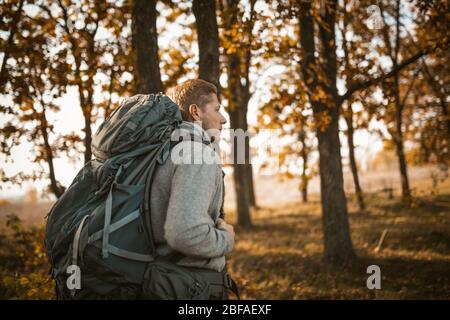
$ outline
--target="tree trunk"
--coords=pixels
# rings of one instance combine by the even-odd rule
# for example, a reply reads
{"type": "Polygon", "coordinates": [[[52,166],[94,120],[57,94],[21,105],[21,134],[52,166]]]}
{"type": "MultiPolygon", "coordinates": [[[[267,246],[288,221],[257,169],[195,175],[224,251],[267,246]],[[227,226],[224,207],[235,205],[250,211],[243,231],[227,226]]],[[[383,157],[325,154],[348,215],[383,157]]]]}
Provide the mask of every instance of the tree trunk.
{"type": "MultiPolygon", "coordinates": [[[[349,150],[350,165],[353,179],[355,188],[355,192],[359,209],[362,213],[365,209],[365,206],[363,193],[362,189],[360,185],[357,166],[356,161],[354,149],[354,135],[353,118],[353,114],[351,110],[349,110],[349,117],[345,117],[348,129],[347,132],[347,138],[349,150]]],[[[348,107],[351,109],[351,106],[348,107]]]]}
{"type": "MultiPolygon", "coordinates": [[[[92,122],[93,93],[93,77],[89,77],[87,85],[84,85],[79,76],[78,90],[80,102],[80,106],[83,114],[84,122],[84,126],[83,130],[85,134],[84,139],[84,144],[85,148],[84,155],[84,164],[88,163],[92,157],[92,130],[91,126],[92,122]],[[87,96],[85,96],[85,91],[88,90],[87,96]],[[86,90],[83,88],[87,87],[86,90]]],[[[79,65],[77,62],[77,72],[79,69],[79,65]]]]}
{"type": "MultiPolygon", "coordinates": [[[[245,147],[246,153],[245,157],[246,165],[246,186],[249,197],[249,205],[255,208],[257,207],[256,199],[255,195],[253,179],[253,171],[251,161],[251,156],[250,143],[249,145],[250,138],[245,140],[245,147]]],[[[239,85],[241,93],[240,98],[241,96],[241,110],[245,110],[245,112],[242,112],[242,122],[245,127],[246,132],[248,128],[247,115],[248,105],[250,98],[250,90],[249,83],[248,70],[246,70],[246,74],[244,76],[246,80],[246,84],[244,87],[239,80],[239,85]]]]}
{"type": "MultiPolygon", "coordinates": [[[[249,205],[255,208],[257,207],[255,192],[254,183],[253,168],[251,163],[247,163],[246,165],[247,185],[249,196],[249,205]]],[[[249,146],[247,150],[249,150],[250,153],[250,151],[249,146]]]]}
{"type": "Polygon", "coordinates": [[[336,58],[335,29],[336,1],[328,1],[320,30],[320,34],[324,64],[323,69],[327,78],[326,84],[321,84],[327,93],[330,106],[316,99],[315,93],[318,82],[314,72],[315,58],[314,27],[310,2],[301,2],[300,23],[300,40],[303,53],[302,66],[303,78],[308,87],[308,92],[313,108],[313,113],[318,116],[327,111],[331,121],[325,130],[317,129],[317,134],[319,145],[319,161],[321,188],[322,218],[324,237],[324,260],[336,264],[347,264],[355,257],[352,244],[348,222],[347,203],[344,191],[340,147],[338,123],[338,107],[336,83],[336,58]]]}
{"type": "MultiPolygon", "coordinates": [[[[247,121],[247,107],[249,99],[249,92],[248,88],[244,87],[241,82],[241,77],[246,75],[242,75],[241,67],[243,62],[239,52],[235,52],[226,55],[227,60],[228,84],[229,97],[228,106],[228,112],[230,116],[230,127],[235,130],[240,129],[246,132],[248,128],[247,121]]],[[[247,152],[249,152],[247,140],[244,144],[246,153],[244,164],[238,164],[237,159],[238,151],[244,151],[237,149],[239,145],[233,137],[232,141],[233,159],[233,172],[236,192],[238,224],[243,227],[251,227],[251,220],[249,207],[251,206],[250,200],[251,196],[250,188],[253,184],[249,183],[250,176],[248,168],[249,160],[247,152]]],[[[223,16],[225,20],[226,29],[229,30],[236,24],[239,12],[238,1],[234,0],[228,0],[223,3],[225,8],[223,11],[223,16]]]]}
{"type": "Polygon", "coordinates": [[[199,55],[199,78],[212,83],[216,86],[220,96],[220,84],[219,80],[220,74],[219,51],[219,38],[217,21],[216,16],[216,1],[211,1],[193,0],[193,12],[195,16],[198,37],[199,55]]]}
{"type": "Polygon", "coordinates": [[[401,104],[399,93],[399,78],[398,74],[394,77],[395,85],[394,83],[395,97],[396,119],[396,131],[394,136],[394,140],[396,148],[396,152],[399,163],[399,167],[401,180],[402,192],[402,199],[405,204],[409,205],[411,202],[411,196],[408,177],[406,160],[404,152],[403,136],[402,127],[403,106],[401,104]]]}
{"type": "MultiPolygon", "coordinates": [[[[84,126],[83,130],[85,135],[83,141],[84,139],[84,145],[85,149],[84,154],[84,164],[88,163],[92,157],[92,150],[91,146],[92,140],[92,131],[91,127],[92,121],[91,117],[92,115],[92,99],[89,99],[89,93],[87,97],[83,94],[85,93],[83,82],[80,80],[78,84],[77,83],[79,96],[80,105],[82,112],[84,120],[84,126]]],[[[79,64],[77,62],[77,73],[79,68],[79,64]]]]}
{"type": "Polygon", "coordinates": [[[133,29],[132,42],[136,53],[135,74],[137,82],[137,92],[142,94],[157,93],[164,91],[161,80],[161,76],[159,66],[158,41],[157,28],[157,21],[156,0],[134,0],[132,13],[133,17],[133,29]]]}
{"type": "MultiPolygon", "coordinates": [[[[348,110],[347,109],[348,114],[344,113],[344,118],[347,124],[347,140],[349,149],[349,153],[350,165],[355,188],[355,192],[359,209],[362,213],[365,209],[364,198],[361,186],[360,185],[354,150],[354,132],[353,119],[352,102],[350,98],[347,102],[348,110]]],[[[349,50],[348,43],[345,37],[347,33],[348,17],[346,10],[346,3],[344,0],[343,8],[344,12],[343,21],[343,28],[342,33],[344,36],[342,40],[344,44],[342,44],[344,52],[344,63],[346,70],[351,71],[353,68],[349,61],[349,50]]]]}
{"type": "MultiPolygon", "coordinates": [[[[402,195],[403,202],[409,205],[411,202],[411,196],[407,171],[407,167],[404,150],[402,126],[403,118],[403,106],[400,97],[400,74],[398,71],[394,77],[394,89],[396,129],[394,139],[396,147],[396,151],[399,163],[399,167],[401,179],[402,195]]],[[[391,56],[394,69],[398,68],[398,57],[400,49],[400,0],[397,0],[396,5],[396,29],[395,48],[394,57],[391,56]]]]}
{"type": "MultiPolygon", "coordinates": [[[[238,225],[244,227],[250,227],[252,224],[250,214],[250,197],[248,185],[248,177],[247,164],[239,164],[237,160],[237,154],[243,150],[238,150],[239,143],[234,139],[232,140],[233,158],[233,174],[236,194],[237,206],[238,225]]],[[[247,110],[237,109],[235,110],[229,111],[231,126],[232,128],[237,129],[247,130],[242,113],[246,112],[247,110]]]]}
{"type": "Polygon", "coordinates": [[[92,150],[91,146],[92,142],[92,132],[91,125],[92,123],[90,107],[85,106],[83,109],[85,126],[83,130],[84,130],[85,134],[84,141],[85,148],[84,157],[84,161],[85,165],[87,163],[91,160],[92,156],[92,150]]]}
{"type": "Polygon", "coordinates": [[[407,170],[407,166],[404,153],[403,142],[402,137],[398,137],[395,142],[397,157],[398,157],[400,173],[401,177],[402,193],[402,197],[403,201],[407,204],[410,204],[411,200],[411,196],[410,192],[408,176],[407,170]]]}
{"type": "MultiPolygon", "coordinates": [[[[251,60],[251,45],[253,37],[252,34],[255,18],[255,13],[254,8],[255,4],[255,0],[249,0],[250,12],[250,17],[243,23],[242,21],[238,22],[238,16],[244,14],[238,9],[239,1],[235,0],[226,0],[219,2],[227,30],[231,30],[237,23],[242,23],[243,33],[243,37],[247,36],[247,45],[238,44],[243,47],[237,52],[226,54],[228,61],[228,68],[229,76],[228,85],[231,100],[229,104],[228,111],[231,119],[231,111],[239,107],[239,115],[243,118],[238,121],[243,125],[236,128],[236,121],[231,120],[231,129],[242,129],[247,132],[247,117],[248,103],[251,97],[250,88],[249,72],[251,60]],[[241,80],[245,80],[244,86],[241,80]]],[[[250,155],[250,148],[248,138],[245,142],[246,157],[245,155],[245,169],[243,171],[246,177],[241,180],[245,181],[245,186],[249,201],[248,206],[257,207],[253,177],[253,173],[250,155]]],[[[237,41],[232,36],[226,40],[230,42],[237,41]]]]}
{"type": "Polygon", "coordinates": [[[53,161],[53,152],[49,143],[47,128],[48,129],[47,121],[45,113],[45,109],[43,109],[41,117],[41,131],[43,139],[46,159],[49,169],[50,186],[51,190],[57,198],[60,198],[64,191],[64,189],[60,185],[56,179],[55,171],[53,161]]]}
{"type": "Polygon", "coordinates": [[[302,186],[302,191],[301,189],[302,197],[302,201],[305,203],[309,202],[308,201],[307,185],[307,184],[303,185],[302,186]]]}
{"type": "Polygon", "coordinates": [[[301,153],[301,157],[303,162],[301,180],[301,188],[300,186],[302,197],[302,201],[305,203],[309,202],[308,201],[308,196],[307,192],[308,184],[309,180],[306,172],[308,167],[308,155],[306,143],[306,134],[304,130],[302,129],[299,134],[299,141],[301,142],[302,148],[301,153]]]}

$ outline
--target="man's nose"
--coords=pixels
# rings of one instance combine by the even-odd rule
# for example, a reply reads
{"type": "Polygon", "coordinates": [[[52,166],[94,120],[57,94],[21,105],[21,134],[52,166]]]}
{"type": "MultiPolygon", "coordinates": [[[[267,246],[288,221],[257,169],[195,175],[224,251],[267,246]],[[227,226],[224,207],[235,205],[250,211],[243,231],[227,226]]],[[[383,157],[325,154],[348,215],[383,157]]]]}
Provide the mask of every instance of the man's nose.
{"type": "Polygon", "coordinates": [[[221,112],[221,118],[222,116],[221,123],[223,125],[227,123],[227,121],[223,114],[221,112]]]}

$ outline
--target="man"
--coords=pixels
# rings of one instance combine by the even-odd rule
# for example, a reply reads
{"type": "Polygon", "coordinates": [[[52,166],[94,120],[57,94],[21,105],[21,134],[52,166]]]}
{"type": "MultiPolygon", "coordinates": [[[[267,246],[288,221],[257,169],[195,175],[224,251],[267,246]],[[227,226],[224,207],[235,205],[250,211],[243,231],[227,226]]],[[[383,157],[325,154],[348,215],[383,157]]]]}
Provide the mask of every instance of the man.
{"type": "Polygon", "coordinates": [[[183,256],[176,264],[196,270],[207,278],[224,281],[213,281],[211,299],[225,299],[227,295],[224,285],[228,286],[230,282],[225,270],[225,255],[233,249],[235,233],[232,226],[219,217],[223,203],[223,177],[219,158],[212,146],[213,141],[217,143],[221,129],[226,121],[220,110],[216,87],[212,84],[202,80],[197,79],[187,81],[173,88],[169,94],[171,98],[179,107],[184,120],[179,129],[192,138],[179,143],[172,149],[171,154],[167,161],[156,170],[151,191],[151,217],[157,252],[164,257],[175,252],[183,256]],[[208,161],[202,156],[213,153],[216,161],[208,161]]]}

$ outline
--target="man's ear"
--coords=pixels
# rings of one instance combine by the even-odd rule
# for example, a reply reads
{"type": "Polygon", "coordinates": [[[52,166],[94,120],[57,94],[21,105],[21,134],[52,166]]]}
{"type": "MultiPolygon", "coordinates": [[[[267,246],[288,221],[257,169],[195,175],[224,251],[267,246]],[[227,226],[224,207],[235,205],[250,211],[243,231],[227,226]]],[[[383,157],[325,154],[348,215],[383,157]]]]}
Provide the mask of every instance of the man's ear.
{"type": "Polygon", "coordinates": [[[191,104],[189,107],[189,113],[194,121],[200,121],[201,119],[201,111],[197,104],[191,104]]]}

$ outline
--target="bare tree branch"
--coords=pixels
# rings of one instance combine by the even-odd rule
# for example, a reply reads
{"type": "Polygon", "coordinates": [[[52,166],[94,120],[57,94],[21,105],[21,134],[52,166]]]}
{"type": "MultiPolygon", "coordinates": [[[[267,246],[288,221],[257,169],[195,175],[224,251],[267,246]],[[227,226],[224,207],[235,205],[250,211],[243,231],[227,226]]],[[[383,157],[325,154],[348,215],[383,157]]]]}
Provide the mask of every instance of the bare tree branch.
{"type": "MultiPolygon", "coordinates": [[[[430,48],[421,50],[415,54],[406,59],[405,59],[390,71],[375,77],[372,77],[364,81],[358,82],[351,85],[347,92],[342,95],[338,96],[338,104],[341,105],[344,101],[348,99],[357,91],[369,88],[371,86],[379,83],[386,79],[396,75],[399,72],[405,68],[418,60],[423,57],[435,51],[439,46],[435,46],[430,48]]],[[[449,44],[447,44],[443,47],[445,47],[449,44]]]]}

